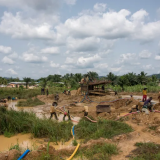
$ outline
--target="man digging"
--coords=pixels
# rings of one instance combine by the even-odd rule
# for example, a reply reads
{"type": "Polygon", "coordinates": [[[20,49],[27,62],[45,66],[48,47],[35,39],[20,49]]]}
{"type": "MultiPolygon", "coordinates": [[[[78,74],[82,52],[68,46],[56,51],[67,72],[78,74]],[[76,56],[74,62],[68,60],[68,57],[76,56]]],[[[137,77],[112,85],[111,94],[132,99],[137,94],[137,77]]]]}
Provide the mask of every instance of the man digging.
{"type": "Polygon", "coordinates": [[[57,104],[56,102],[53,102],[52,106],[50,108],[50,115],[51,113],[50,120],[52,117],[54,113],[54,115],[56,120],[58,120],[58,118],[56,112],[56,108],[54,108],[58,105],[57,104]]]}

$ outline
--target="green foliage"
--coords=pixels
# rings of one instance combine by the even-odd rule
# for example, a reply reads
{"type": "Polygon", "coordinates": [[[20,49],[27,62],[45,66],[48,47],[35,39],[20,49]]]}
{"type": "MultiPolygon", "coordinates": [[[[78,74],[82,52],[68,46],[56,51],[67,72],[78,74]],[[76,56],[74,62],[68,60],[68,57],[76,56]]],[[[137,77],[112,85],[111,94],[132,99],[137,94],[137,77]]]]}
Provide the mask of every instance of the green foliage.
{"type": "Polygon", "coordinates": [[[47,81],[56,82],[61,82],[62,77],[60,76],[62,75],[55,74],[54,75],[50,75],[47,77],[47,81]]]}
{"type": "Polygon", "coordinates": [[[53,121],[45,118],[44,119],[40,119],[35,116],[35,114],[22,111],[18,112],[13,110],[7,110],[4,108],[0,108],[0,134],[4,134],[6,132],[13,133],[13,134],[25,132],[26,133],[32,133],[34,137],[46,137],[50,138],[51,141],[57,142],[63,139],[66,141],[67,141],[72,137],[70,132],[73,124],[70,122],[62,122],[58,123],[57,121],[53,121]]]}
{"type": "Polygon", "coordinates": [[[72,142],[73,147],[74,146],[77,146],[78,144],[75,138],[72,142]]]}
{"type": "Polygon", "coordinates": [[[23,90],[22,90],[18,88],[0,88],[0,99],[3,98],[7,98],[9,96],[13,97],[17,97],[19,99],[26,99],[34,97],[41,94],[41,93],[40,89],[35,89],[29,90],[31,89],[25,90],[27,89],[23,90]]]}
{"type": "Polygon", "coordinates": [[[18,141],[17,139],[17,144],[15,145],[11,145],[9,149],[10,150],[15,149],[19,151],[21,151],[20,148],[18,141]]]}
{"type": "Polygon", "coordinates": [[[115,121],[107,120],[100,120],[96,123],[93,123],[89,121],[84,120],[86,119],[81,119],[79,123],[75,127],[75,132],[76,138],[81,139],[87,139],[85,140],[93,139],[97,139],[101,137],[107,138],[111,138],[117,135],[123,134],[124,133],[128,133],[132,131],[132,128],[128,125],[124,123],[115,121]]]}
{"type": "Polygon", "coordinates": [[[7,85],[7,79],[0,77],[0,85],[1,85],[4,84],[2,85],[7,85]]]}
{"type": "Polygon", "coordinates": [[[32,99],[30,98],[25,101],[18,101],[17,106],[20,107],[31,107],[40,105],[44,105],[45,103],[41,101],[37,98],[32,99]]]}
{"type": "Polygon", "coordinates": [[[45,88],[46,88],[47,84],[47,78],[41,78],[40,81],[39,86],[45,88]]]}
{"type": "Polygon", "coordinates": [[[129,159],[134,160],[159,160],[160,158],[160,145],[158,144],[153,143],[149,142],[150,143],[145,143],[139,142],[141,143],[136,143],[135,146],[137,146],[137,150],[136,148],[133,152],[132,150],[132,156],[133,154],[132,158],[129,159]]]}
{"type": "Polygon", "coordinates": [[[112,81],[112,85],[114,85],[116,83],[117,77],[118,76],[114,75],[111,71],[107,76],[107,79],[111,81],[112,81]]]}
{"type": "MultiPolygon", "coordinates": [[[[156,86],[142,85],[136,85],[134,86],[123,86],[125,92],[141,92],[142,94],[142,90],[145,88],[147,88],[147,91],[151,93],[159,92],[160,88],[160,86],[156,86]]],[[[109,85],[108,87],[114,90],[115,91],[122,92],[123,91],[121,87],[121,86],[118,85],[114,86],[109,85]]]]}
{"type": "Polygon", "coordinates": [[[89,160],[110,160],[110,158],[113,154],[114,155],[118,154],[118,150],[116,145],[112,144],[111,144],[103,143],[105,144],[100,144],[94,145],[89,148],[86,147],[80,150],[79,149],[76,155],[76,157],[82,156],[81,157],[82,160],[84,156],[85,157],[89,160]]]}
{"type": "Polygon", "coordinates": [[[7,131],[5,131],[4,134],[4,136],[9,138],[13,136],[14,134],[7,131]]]}
{"type": "Polygon", "coordinates": [[[23,79],[25,83],[26,81],[26,90],[30,81],[31,83],[31,78],[27,77],[24,77],[23,79]]]}
{"type": "Polygon", "coordinates": [[[98,73],[90,71],[88,72],[85,74],[84,73],[84,77],[87,77],[88,75],[89,79],[98,79],[99,77],[98,73]]]}

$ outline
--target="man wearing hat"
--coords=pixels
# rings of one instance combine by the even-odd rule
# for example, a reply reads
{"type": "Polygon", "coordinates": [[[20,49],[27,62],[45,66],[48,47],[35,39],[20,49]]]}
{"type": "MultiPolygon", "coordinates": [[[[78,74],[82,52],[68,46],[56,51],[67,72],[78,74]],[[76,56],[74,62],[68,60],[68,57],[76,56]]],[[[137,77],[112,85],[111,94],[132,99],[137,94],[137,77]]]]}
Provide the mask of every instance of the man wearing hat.
{"type": "Polygon", "coordinates": [[[142,92],[143,93],[143,97],[142,101],[145,102],[147,99],[147,88],[144,88],[142,92]]]}

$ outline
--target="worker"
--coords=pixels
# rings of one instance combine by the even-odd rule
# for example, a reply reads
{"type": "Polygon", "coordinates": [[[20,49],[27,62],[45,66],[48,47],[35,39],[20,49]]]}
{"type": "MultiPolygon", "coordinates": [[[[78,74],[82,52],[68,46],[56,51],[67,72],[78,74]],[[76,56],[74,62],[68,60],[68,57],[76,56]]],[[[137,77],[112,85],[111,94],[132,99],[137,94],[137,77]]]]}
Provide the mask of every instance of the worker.
{"type": "Polygon", "coordinates": [[[104,92],[105,88],[104,85],[102,85],[102,89],[104,92]]]}
{"type": "Polygon", "coordinates": [[[65,121],[65,117],[68,116],[68,120],[71,120],[70,115],[70,114],[69,110],[65,109],[64,114],[63,121],[65,121]]]}
{"type": "Polygon", "coordinates": [[[84,115],[85,116],[89,115],[88,114],[88,106],[84,106],[84,111],[83,109],[84,115]]]}
{"type": "Polygon", "coordinates": [[[150,114],[149,113],[148,109],[152,110],[152,106],[151,101],[152,101],[152,97],[149,98],[149,99],[145,101],[144,106],[143,104],[142,112],[145,112],[146,114],[150,114]]]}
{"type": "Polygon", "coordinates": [[[147,99],[147,88],[144,88],[142,92],[143,93],[143,97],[142,101],[145,102],[147,99]]]}
{"type": "Polygon", "coordinates": [[[128,113],[131,113],[135,111],[135,110],[138,111],[139,111],[138,105],[134,105],[131,107],[131,111],[128,113]]]}
{"type": "Polygon", "coordinates": [[[64,90],[63,93],[66,94],[66,90],[64,90]]]}
{"type": "Polygon", "coordinates": [[[54,113],[54,115],[56,120],[58,120],[58,118],[56,112],[56,108],[54,108],[58,105],[57,104],[56,102],[53,102],[51,107],[50,108],[50,114],[51,112],[50,120],[52,117],[54,113]]]}
{"type": "Polygon", "coordinates": [[[57,93],[55,96],[55,101],[59,102],[58,101],[59,99],[59,95],[57,93]]]}
{"type": "Polygon", "coordinates": [[[159,91],[158,98],[160,104],[160,93],[159,91]]]}
{"type": "Polygon", "coordinates": [[[68,91],[68,95],[71,95],[71,93],[69,89],[68,91]]]}
{"type": "Polygon", "coordinates": [[[49,92],[48,89],[48,87],[46,91],[47,97],[49,92]]]}

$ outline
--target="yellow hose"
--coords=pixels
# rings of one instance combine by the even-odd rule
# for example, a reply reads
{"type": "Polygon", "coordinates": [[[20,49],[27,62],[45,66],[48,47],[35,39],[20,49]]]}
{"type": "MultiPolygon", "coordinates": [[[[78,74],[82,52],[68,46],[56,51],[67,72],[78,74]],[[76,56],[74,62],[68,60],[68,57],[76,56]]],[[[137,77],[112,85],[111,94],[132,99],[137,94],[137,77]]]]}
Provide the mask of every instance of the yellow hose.
{"type": "MultiPolygon", "coordinates": [[[[74,152],[73,153],[67,160],[71,160],[73,158],[77,151],[80,145],[79,142],[74,152]]],[[[74,140],[74,136],[71,128],[71,133],[73,137],[74,140]]],[[[73,127],[72,126],[72,128],[73,128],[73,127]]]]}
{"type": "Polygon", "coordinates": [[[71,160],[76,153],[80,145],[79,142],[74,152],[73,153],[67,160],[71,160]]]}

